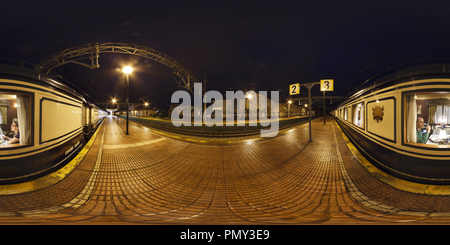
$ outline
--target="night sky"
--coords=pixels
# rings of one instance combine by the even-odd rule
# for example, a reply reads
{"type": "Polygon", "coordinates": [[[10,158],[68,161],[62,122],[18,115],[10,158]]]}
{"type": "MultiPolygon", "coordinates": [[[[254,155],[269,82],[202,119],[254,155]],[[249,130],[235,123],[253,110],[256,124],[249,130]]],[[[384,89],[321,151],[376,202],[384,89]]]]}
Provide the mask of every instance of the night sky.
{"type": "MultiPolygon", "coordinates": [[[[19,1],[0,2],[1,39],[0,44],[0,63],[12,63],[4,58],[22,60],[35,64],[57,52],[73,46],[95,42],[125,42],[143,45],[169,55],[193,73],[199,81],[208,80],[207,90],[249,90],[262,91],[279,90],[282,100],[288,99],[288,84],[316,82],[325,78],[335,79],[335,90],[326,95],[346,95],[359,84],[389,65],[394,66],[420,55],[442,56],[450,57],[446,41],[450,41],[450,1],[418,1],[412,0],[360,1],[306,1],[302,0],[290,1],[235,1],[192,1],[188,0],[142,1],[19,1]],[[393,50],[397,51],[370,65],[377,58],[393,50]],[[368,67],[354,80],[367,65],[368,67]]],[[[171,94],[178,89],[170,69],[154,61],[131,55],[100,53],[100,69],[91,69],[74,64],[65,65],[53,70],[54,74],[59,74],[92,97],[96,102],[108,102],[113,98],[123,101],[126,97],[124,75],[115,68],[121,68],[126,64],[132,64],[136,71],[131,75],[130,102],[139,102],[142,97],[154,104],[170,104],[171,94]]],[[[313,90],[313,94],[321,95],[317,85],[313,90]]],[[[300,96],[307,96],[307,91],[304,87],[300,96]]]]}

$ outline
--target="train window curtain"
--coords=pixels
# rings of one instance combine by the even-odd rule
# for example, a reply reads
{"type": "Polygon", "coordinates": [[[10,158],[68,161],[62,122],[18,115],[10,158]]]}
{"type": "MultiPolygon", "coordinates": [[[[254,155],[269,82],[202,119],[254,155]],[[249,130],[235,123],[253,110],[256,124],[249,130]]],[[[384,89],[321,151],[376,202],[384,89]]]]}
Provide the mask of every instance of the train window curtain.
{"type": "Polygon", "coordinates": [[[357,107],[359,106],[355,106],[355,109],[352,111],[354,111],[353,116],[353,123],[358,126],[360,126],[360,121],[358,115],[361,113],[359,108],[357,107]]]}
{"type": "Polygon", "coordinates": [[[436,124],[435,117],[436,112],[437,108],[437,105],[429,105],[428,119],[428,123],[431,124],[436,124]]]}
{"type": "Polygon", "coordinates": [[[406,136],[407,142],[409,142],[416,143],[417,139],[416,135],[416,131],[417,111],[417,106],[416,101],[414,97],[414,95],[408,95],[407,98],[406,119],[406,136]]]}
{"type": "Polygon", "coordinates": [[[7,113],[8,107],[6,106],[0,106],[0,115],[1,113],[0,120],[0,124],[7,124],[7,113]]]}
{"type": "Polygon", "coordinates": [[[429,124],[446,124],[450,123],[450,106],[446,105],[430,105],[429,108],[429,124]]]}
{"type": "Polygon", "coordinates": [[[19,125],[20,138],[19,141],[21,145],[24,145],[29,143],[30,135],[30,108],[29,103],[30,105],[30,100],[29,96],[23,95],[17,95],[17,110],[19,125]]]}
{"type": "Polygon", "coordinates": [[[442,122],[444,124],[448,124],[450,122],[449,117],[450,119],[450,106],[446,105],[443,105],[442,111],[443,109],[442,122]]]}
{"type": "Polygon", "coordinates": [[[353,120],[354,124],[362,128],[364,128],[364,107],[363,103],[361,103],[355,106],[356,110],[354,110],[353,120]]]}
{"type": "Polygon", "coordinates": [[[364,124],[365,122],[365,118],[364,105],[365,104],[361,103],[360,112],[360,127],[365,128],[364,124]]]}
{"type": "Polygon", "coordinates": [[[442,123],[443,117],[443,110],[442,105],[437,105],[436,111],[433,118],[434,118],[434,124],[438,124],[442,123]]]}

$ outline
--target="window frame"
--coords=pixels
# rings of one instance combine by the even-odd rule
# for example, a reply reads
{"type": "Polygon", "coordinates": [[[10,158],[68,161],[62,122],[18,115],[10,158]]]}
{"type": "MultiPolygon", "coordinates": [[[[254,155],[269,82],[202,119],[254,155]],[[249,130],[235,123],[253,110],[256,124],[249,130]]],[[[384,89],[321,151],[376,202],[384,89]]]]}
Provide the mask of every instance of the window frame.
{"type": "MultiPolygon", "coordinates": [[[[29,96],[30,100],[29,104],[30,108],[30,123],[29,121],[30,128],[30,143],[25,145],[16,144],[10,145],[0,145],[0,151],[3,151],[15,149],[19,149],[31,147],[35,146],[34,141],[34,134],[35,130],[34,130],[35,108],[35,93],[33,92],[24,91],[15,89],[2,89],[1,88],[0,93],[1,94],[23,95],[29,96]]],[[[20,124],[19,127],[20,129],[20,124]]]]}
{"type": "Polygon", "coordinates": [[[352,105],[352,121],[351,121],[353,125],[358,127],[364,130],[365,130],[365,122],[366,124],[365,115],[365,103],[363,100],[352,105]],[[359,111],[360,111],[360,119],[361,117],[363,122],[361,125],[357,125],[354,119],[355,118],[355,114],[359,111]],[[360,108],[358,111],[358,107],[360,108]]]}
{"type": "MultiPolygon", "coordinates": [[[[421,143],[417,143],[407,142],[406,122],[407,100],[407,96],[411,95],[432,94],[448,94],[450,98],[450,89],[440,88],[439,90],[433,89],[423,89],[419,90],[407,91],[401,93],[402,103],[401,125],[402,127],[402,145],[406,146],[420,149],[424,149],[444,151],[450,149],[450,145],[433,145],[421,143]]],[[[427,108],[422,108],[422,110],[428,110],[428,106],[427,108]]]]}

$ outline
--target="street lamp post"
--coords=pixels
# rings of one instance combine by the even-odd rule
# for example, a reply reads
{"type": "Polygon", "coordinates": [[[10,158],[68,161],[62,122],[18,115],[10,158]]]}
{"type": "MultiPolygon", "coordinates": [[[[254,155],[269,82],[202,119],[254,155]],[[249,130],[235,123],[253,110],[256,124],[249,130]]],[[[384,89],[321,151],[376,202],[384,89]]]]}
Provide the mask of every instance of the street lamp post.
{"type": "MultiPolygon", "coordinates": [[[[116,119],[118,126],[119,124],[119,119],[115,114],[115,116],[117,120],[116,119]]],[[[113,99],[112,102],[114,104],[116,104],[117,100],[115,99],[113,99]]],[[[114,106],[113,105],[113,107],[114,107],[114,106]]]]}
{"type": "Polygon", "coordinates": [[[126,135],[129,135],[129,130],[128,132],[129,124],[129,75],[132,71],[132,68],[128,66],[123,68],[123,71],[126,75],[127,92],[126,107],[126,135]]]}
{"type": "Polygon", "coordinates": [[[145,103],[145,111],[144,109],[145,113],[145,117],[147,117],[148,111],[148,103],[145,103]]]}
{"type": "Polygon", "coordinates": [[[113,99],[112,102],[112,107],[114,107],[116,102],[116,99],[113,99]]]}
{"type": "Polygon", "coordinates": [[[309,138],[308,142],[313,142],[311,132],[311,109],[312,104],[311,95],[311,88],[316,84],[321,84],[318,82],[314,83],[312,83],[306,84],[305,85],[308,89],[308,98],[309,114],[309,138]]]}
{"type": "Polygon", "coordinates": [[[288,117],[292,116],[290,115],[291,113],[291,105],[292,101],[290,99],[288,102],[288,117]]]}

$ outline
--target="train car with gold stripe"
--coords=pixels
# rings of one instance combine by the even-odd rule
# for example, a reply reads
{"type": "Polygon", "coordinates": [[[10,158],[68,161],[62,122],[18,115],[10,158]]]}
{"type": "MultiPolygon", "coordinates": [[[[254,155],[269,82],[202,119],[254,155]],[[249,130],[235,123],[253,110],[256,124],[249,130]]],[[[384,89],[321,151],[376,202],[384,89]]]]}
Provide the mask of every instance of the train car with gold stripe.
{"type": "Polygon", "coordinates": [[[90,138],[95,132],[100,125],[103,120],[108,114],[108,112],[102,108],[95,104],[89,102],[84,105],[83,110],[83,122],[84,134],[86,139],[90,138]]]}
{"type": "Polygon", "coordinates": [[[362,154],[378,168],[392,175],[402,179],[419,183],[445,185],[450,184],[450,64],[438,64],[415,67],[399,71],[377,80],[372,84],[353,94],[332,113],[340,126],[351,141],[362,154]]]}
{"type": "MultiPolygon", "coordinates": [[[[0,69],[0,153],[0,184],[6,184],[17,183],[37,178],[61,168],[75,156],[84,145],[87,139],[85,130],[83,126],[83,114],[84,109],[89,102],[79,93],[59,81],[43,75],[33,70],[1,64],[0,69]]],[[[100,118],[96,123],[102,122],[100,118]]]]}

